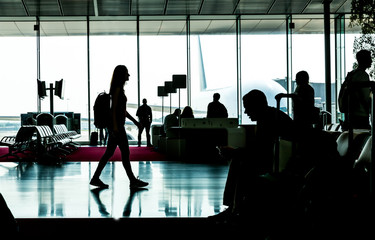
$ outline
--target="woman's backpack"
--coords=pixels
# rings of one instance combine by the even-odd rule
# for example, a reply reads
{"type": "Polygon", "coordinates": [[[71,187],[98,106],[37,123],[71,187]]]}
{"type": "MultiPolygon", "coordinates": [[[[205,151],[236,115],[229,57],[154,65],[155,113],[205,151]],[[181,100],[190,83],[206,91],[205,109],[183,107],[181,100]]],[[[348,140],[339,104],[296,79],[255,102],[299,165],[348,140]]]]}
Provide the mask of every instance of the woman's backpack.
{"type": "Polygon", "coordinates": [[[109,126],[110,120],[110,111],[111,99],[110,94],[109,94],[105,92],[101,92],[97,97],[94,104],[94,125],[98,128],[106,128],[109,126]]]}

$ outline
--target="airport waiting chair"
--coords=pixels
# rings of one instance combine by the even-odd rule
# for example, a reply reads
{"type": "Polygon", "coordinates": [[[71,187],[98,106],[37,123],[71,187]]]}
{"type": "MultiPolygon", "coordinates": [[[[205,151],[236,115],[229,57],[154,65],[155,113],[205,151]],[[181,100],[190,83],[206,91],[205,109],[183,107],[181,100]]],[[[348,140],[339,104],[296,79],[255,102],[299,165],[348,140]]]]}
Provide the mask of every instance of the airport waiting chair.
{"type": "Polygon", "coordinates": [[[356,160],[354,164],[354,168],[360,171],[364,174],[368,175],[369,171],[370,173],[371,157],[371,152],[372,140],[372,136],[370,136],[366,142],[359,156],[356,160]]]}
{"type": "Polygon", "coordinates": [[[333,132],[342,132],[342,127],[340,123],[330,123],[332,124],[327,124],[324,126],[324,130],[326,131],[333,132]]]}
{"type": "Polygon", "coordinates": [[[18,153],[22,153],[28,150],[34,151],[33,150],[34,144],[33,144],[35,140],[34,136],[35,130],[36,132],[35,126],[31,125],[23,125],[18,131],[16,135],[17,136],[5,136],[1,139],[0,144],[2,146],[7,146],[9,150],[10,151],[6,154],[0,157],[0,158],[12,156],[17,158],[20,159],[20,157],[16,154],[18,153]]]}
{"type": "Polygon", "coordinates": [[[70,140],[65,145],[72,148],[72,150],[76,150],[79,145],[80,147],[80,144],[75,142],[73,142],[73,140],[78,138],[81,137],[81,134],[78,134],[76,131],[72,130],[70,132],[64,124],[57,124],[55,125],[54,126],[54,133],[56,136],[60,136],[60,138],[65,138],[70,140]]]}
{"type": "Polygon", "coordinates": [[[68,117],[64,115],[60,114],[58,115],[56,115],[55,118],[55,124],[64,124],[69,130],[69,124],[68,117]]]}
{"type": "Polygon", "coordinates": [[[358,158],[355,162],[353,168],[354,172],[353,170],[354,175],[353,182],[354,190],[357,198],[369,197],[371,189],[370,187],[371,185],[371,179],[370,175],[371,169],[371,164],[372,160],[371,159],[372,137],[373,136],[370,136],[364,146],[358,158]]]}
{"type": "Polygon", "coordinates": [[[51,129],[55,128],[53,127],[55,123],[55,119],[53,115],[49,113],[39,113],[36,118],[38,127],[39,126],[43,126],[46,125],[50,127],[50,129],[51,129]]]}
{"type": "Polygon", "coordinates": [[[67,138],[65,135],[61,134],[54,134],[49,126],[45,125],[41,125],[43,126],[36,126],[37,131],[38,135],[38,139],[39,153],[43,153],[47,152],[51,153],[55,153],[55,155],[64,155],[64,156],[72,152],[71,151],[71,150],[64,147],[70,144],[71,143],[71,139],[67,138]]]}
{"type": "Polygon", "coordinates": [[[72,130],[68,130],[67,126],[64,124],[58,124],[54,125],[54,132],[57,134],[61,134],[65,135],[69,138],[72,139],[76,139],[82,136],[80,135],[82,134],[78,134],[76,131],[72,130]]]}
{"type": "Polygon", "coordinates": [[[337,143],[337,149],[341,157],[348,158],[353,160],[357,159],[370,135],[371,135],[369,131],[370,130],[354,129],[353,132],[353,136],[352,145],[353,146],[349,147],[349,132],[347,131],[342,132],[338,137],[336,141],[337,143]]]}

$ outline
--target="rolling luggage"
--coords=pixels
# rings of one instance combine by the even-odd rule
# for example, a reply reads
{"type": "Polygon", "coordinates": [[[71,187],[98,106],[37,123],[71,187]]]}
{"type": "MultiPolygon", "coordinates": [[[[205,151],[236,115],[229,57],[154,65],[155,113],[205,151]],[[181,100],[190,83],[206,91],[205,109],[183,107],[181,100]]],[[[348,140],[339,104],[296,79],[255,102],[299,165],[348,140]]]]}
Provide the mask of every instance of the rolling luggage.
{"type": "MultiPolygon", "coordinates": [[[[294,148],[294,143],[292,142],[281,139],[280,136],[279,136],[275,144],[275,148],[274,169],[274,173],[279,173],[285,167],[286,163],[292,156],[294,148]]],[[[282,93],[275,96],[275,97],[277,104],[277,109],[280,110],[280,103],[282,98],[290,98],[292,99],[296,96],[293,94],[286,94],[282,93]]]]}
{"type": "Polygon", "coordinates": [[[91,133],[90,140],[90,145],[93,146],[97,146],[98,144],[98,132],[95,131],[91,133]]]}

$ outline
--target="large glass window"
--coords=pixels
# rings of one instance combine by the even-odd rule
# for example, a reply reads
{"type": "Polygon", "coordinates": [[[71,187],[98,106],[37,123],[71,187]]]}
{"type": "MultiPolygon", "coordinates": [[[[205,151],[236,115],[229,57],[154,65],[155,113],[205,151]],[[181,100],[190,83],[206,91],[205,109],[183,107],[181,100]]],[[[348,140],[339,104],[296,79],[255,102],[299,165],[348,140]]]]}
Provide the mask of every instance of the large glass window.
{"type": "MultiPolygon", "coordinates": [[[[165,21],[151,21],[145,20],[140,22],[139,32],[140,36],[139,40],[140,76],[140,101],[142,105],[142,99],[147,99],[147,104],[152,108],[153,120],[152,124],[162,124],[164,117],[172,112],[177,108],[183,109],[187,104],[187,89],[177,89],[175,93],[169,93],[167,97],[158,97],[158,86],[166,86],[166,82],[172,82],[172,76],[176,74],[186,75],[187,65],[186,34],[186,20],[176,21],[169,20],[165,21]]],[[[142,136],[142,141],[146,141],[145,132],[142,136]]]]}
{"type": "Polygon", "coordinates": [[[321,102],[321,103],[325,103],[325,77],[324,36],[323,34],[294,34],[293,37],[293,61],[292,88],[294,92],[296,86],[295,79],[296,73],[303,70],[308,72],[310,79],[310,85],[314,88],[315,92],[315,98],[321,102]]]}
{"type": "Polygon", "coordinates": [[[187,74],[186,26],[186,21],[140,21],[140,81],[140,100],[146,98],[153,111],[153,124],[158,124],[162,123],[164,117],[176,108],[183,109],[187,104],[187,89],[181,89],[174,93],[170,93],[168,97],[164,97],[164,106],[162,97],[158,97],[157,90],[158,86],[164,86],[166,82],[171,82],[173,74],[187,74]],[[164,112],[162,113],[161,107],[163,107],[164,112]]]}
{"type": "Polygon", "coordinates": [[[69,22],[64,21],[44,21],[41,18],[40,31],[41,29],[40,48],[40,80],[45,82],[48,89],[51,85],[56,88],[56,81],[63,80],[62,98],[54,95],[54,90],[52,96],[47,89],[47,97],[41,101],[41,112],[50,112],[51,108],[50,103],[50,98],[53,97],[53,105],[54,115],[65,114],[69,119],[73,119],[69,124],[68,128],[78,130],[82,135],[82,140],[88,140],[87,122],[88,114],[88,107],[87,102],[88,96],[87,69],[87,37],[81,33],[86,30],[86,21],[80,21],[69,22]],[[78,28],[82,29],[80,34],[75,35],[74,30],[78,28]],[[72,114],[79,114],[78,119],[72,114]]]}
{"type": "MultiPolygon", "coordinates": [[[[117,65],[125,65],[128,69],[130,75],[129,80],[124,88],[128,101],[127,105],[129,113],[134,117],[137,117],[135,115],[138,104],[138,89],[137,56],[136,21],[90,21],[90,76],[91,110],[93,111],[93,106],[96,98],[98,94],[104,91],[108,93],[113,72],[117,65]]],[[[127,120],[126,125],[127,132],[132,139],[135,139],[137,134],[137,128],[131,121],[127,120]]],[[[92,131],[96,131],[95,127],[93,124],[93,112],[91,113],[91,127],[92,131]]]]}
{"type": "MultiPolygon", "coordinates": [[[[141,17],[139,23],[139,43],[137,35],[137,22],[135,17],[109,19],[90,18],[89,26],[90,32],[87,37],[87,18],[40,18],[40,80],[45,81],[47,88],[62,79],[65,89],[63,99],[53,95],[55,113],[80,113],[79,129],[83,135],[80,141],[89,141],[89,122],[92,131],[96,131],[93,122],[93,106],[98,93],[108,91],[113,71],[118,64],[127,65],[131,77],[124,89],[128,98],[128,111],[135,117],[138,106],[145,97],[153,110],[153,124],[160,124],[165,116],[179,106],[182,110],[190,101],[195,117],[206,117],[207,106],[216,92],[221,94],[221,102],[227,107],[230,117],[238,117],[239,98],[254,88],[262,89],[266,93],[270,106],[276,106],[274,96],[280,92],[286,92],[287,80],[287,49],[286,26],[287,22],[283,16],[263,17],[257,20],[255,16],[241,16],[240,43],[236,37],[236,21],[233,16],[208,17],[192,16],[188,25],[184,17],[169,19],[141,17]],[[157,96],[157,87],[171,81],[174,74],[184,74],[189,75],[191,82],[186,85],[191,89],[183,89],[163,98],[157,96]],[[241,58],[237,59],[237,50],[241,53],[241,58]],[[241,75],[237,77],[238,69],[242,70],[241,75]],[[241,89],[236,83],[241,79],[241,89]],[[90,110],[92,116],[88,120],[90,110]]],[[[38,112],[37,89],[37,45],[38,39],[34,30],[35,18],[32,22],[1,22],[0,59],[3,67],[0,73],[0,83],[2,91],[0,99],[4,103],[0,109],[0,135],[15,135],[21,123],[20,113],[38,112]]],[[[316,106],[325,109],[325,66],[324,25],[323,16],[304,16],[295,15],[293,19],[294,26],[290,40],[291,54],[289,59],[292,84],[291,93],[295,88],[294,82],[296,73],[301,70],[306,70],[310,76],[310,83],[315,88],[316,106]]],[[[358,31],[348,30],[345,36],[346,52],[346,73],[351,70],[355,61],[353,50],[354,37],[359,36],[358,31]]],[[[335,97],[334,37],[331,33],[331,52],[332,110],[335,110],[335,97]]],[[[50,112],[50,94],[47,90],[48,96],[40,102],[41,112],[50,112]]],[[[139,130],[128,120],[127,128],[129,134],[135,140],[139,130]]],[[[241,123],[250,123],[248,117],[243,115],[243,108],[240,114],[241,123]]],[[[286,111],[287,105],[285,100],[281,107],[286,111]]]]}
{"type": "Polygon", "coordinates": [[[191,25],[191,103],[197,117],[206,117],[207,111],[207,106],[213,99],[213,94],[217,92],[221,96],[219,101],[225,105],[228,111],[229,117],[237,117],[237,67],[236,44],[236,20],[192,20],[191,25]]]}
{"type": "MultiPolygon", "coordinates": [[[[279,20],[241,20],[241,60],[242,96],[250,91],[254,89],[258,89],[264,92],[267,97],[268,103],[271,106],[276,106],[275,94],[286,92],[286,52],[285,19],[279,20]]],[[[242,111],[242,123],[251,123],[250,119],[242,111]]],[[[283,99],[282,110],[286,111],[286,103],[283,99]]]]}
{"type": "Polygon", "coordinates": [[[346,73],[350,72],[351,71],[355,68],[357,62],[356,57],[356,52],[354,49],[354,44],[355,40],[360,38],[362,34],[358,33],[349,33],[351,34],[346,34],[345,37],[346,49],[345,47],[346,55],[346,73]]]}
{"type": "Polygon", "coordinates": [[[36,49],[36,42],[33,30],[34,22],[1,22],[0,34],[3,35],[0,39],[0,63],[1,67],[0,76],[0,90],[1,88],[0,101],[1,105],[0,110],[0,139],[4,136],[15,136],[21,124],[20,114],[37,110],[37,93],[36,80],[37,76],[36,49]],[[23,36],[12,36],[15,32],[17,33],[19,29],[32,29],[23,36]]]}
{"type": "MultiPolygon", "coordinates": [[[[335,40],[333,34],[330,35],[331,54],[331,60],[330,64],[331,68],[331,102],[328,103],[326,99],[326,85],[325,81],[326,77],[325,74],[326,70],[325,65],[325,37],[323,32],[324,28],[324,20],[320,18],[318,19],[294,19],[295,26],[292,37],[292,44],[293,48],[292,53],[292,90],[294,91],[296,86],[295,81],[295,77],[298,72],[303,70],[308,72],[310,84],[314,89],[315,93],[315,106],[322,110],[326,110],[328,104],[331,104],[332,114],[332,120],[336,122],[335,109],[336,100],[335,91],[335,40]],[[315,27],[317,26],[322,26],[319,28],[315,27]]],[[[331,29],[335,28],[333,25],[331,29]]]]}

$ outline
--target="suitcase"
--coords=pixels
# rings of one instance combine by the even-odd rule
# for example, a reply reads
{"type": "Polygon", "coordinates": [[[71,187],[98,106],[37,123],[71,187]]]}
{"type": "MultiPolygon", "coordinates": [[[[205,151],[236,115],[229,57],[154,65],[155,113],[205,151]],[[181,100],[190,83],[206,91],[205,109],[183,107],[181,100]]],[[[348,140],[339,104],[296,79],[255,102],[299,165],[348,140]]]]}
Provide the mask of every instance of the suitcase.
{"type": "Polygon", "coordinates": [[[90,145],[93,146],[97,146],[98,144],[98,132],[92,132],[90,138],[90,145]]]}

